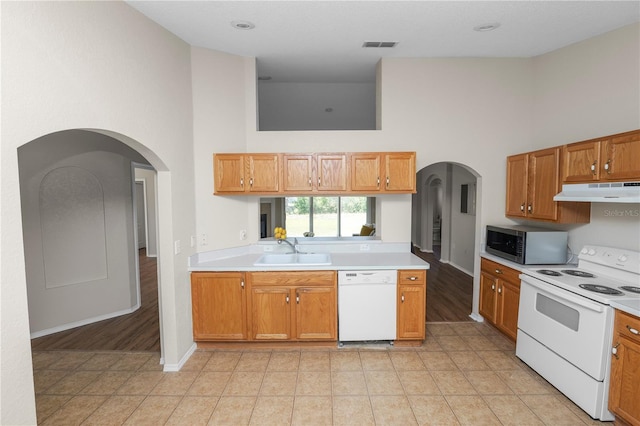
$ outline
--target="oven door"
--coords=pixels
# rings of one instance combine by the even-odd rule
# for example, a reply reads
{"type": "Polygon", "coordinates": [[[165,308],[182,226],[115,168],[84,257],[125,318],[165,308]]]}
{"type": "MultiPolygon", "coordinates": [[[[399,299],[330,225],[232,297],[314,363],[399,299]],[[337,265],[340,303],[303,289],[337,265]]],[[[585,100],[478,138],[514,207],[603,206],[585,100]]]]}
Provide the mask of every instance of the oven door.
{"type": "Polygon", "coordinates": [[[603,381],[607,372],[608,352],[611,342],[611,332],[613,324],[613,316],[611,307],[596,302],[527,275],[521,275],[521,287],[518,324],[518,328],[596,380],[603,381]]]}

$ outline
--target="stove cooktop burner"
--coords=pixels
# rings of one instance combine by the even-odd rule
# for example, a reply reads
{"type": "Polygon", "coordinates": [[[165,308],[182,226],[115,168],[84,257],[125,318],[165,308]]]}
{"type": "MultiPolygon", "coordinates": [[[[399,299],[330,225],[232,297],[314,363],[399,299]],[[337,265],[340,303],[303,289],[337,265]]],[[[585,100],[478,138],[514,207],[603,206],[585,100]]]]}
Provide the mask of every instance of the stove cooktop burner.
{"type": "Polygon", "coordinates": [[[572,276],[583,278],[593,278],[596,276],[595,275],[588,272],[577,270],[562,270],[562,272],[572,276]]]}
{"type": "Polygon", "coordinates": [[[610,295],[623,295],[624,293],[616,289],[609,287],[600,285],[590,284],[579,284],[579,287],[584,289],[598,293],[610,295]]]}
{"type": "Polygon", "coordinates": [[[561,276],[562,274],[560,272],[552,270],[544,269],[540,270],[539,270],[536,272],[549,276],[561,276]]]}
{"type": "Polygon", "coordinates": [[[634,293],[639,294],[640,294],[640,287],[632,286],[621,286],[620,289],[634,293]]]}

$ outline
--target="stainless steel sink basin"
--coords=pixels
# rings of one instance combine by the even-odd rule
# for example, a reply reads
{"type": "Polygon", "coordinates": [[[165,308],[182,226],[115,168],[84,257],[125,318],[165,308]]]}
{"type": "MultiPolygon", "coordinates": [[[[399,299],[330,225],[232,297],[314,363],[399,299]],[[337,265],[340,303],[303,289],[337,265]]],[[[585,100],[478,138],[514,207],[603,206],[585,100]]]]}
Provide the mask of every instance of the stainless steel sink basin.
{"type": "Polygon", "coordinates": [[[262,255],[254,264],[254,266],[302,266],[325,265],[331,265],[331,256],[327,253],[299,253],[273,254],[271,253],[262,255]]]}

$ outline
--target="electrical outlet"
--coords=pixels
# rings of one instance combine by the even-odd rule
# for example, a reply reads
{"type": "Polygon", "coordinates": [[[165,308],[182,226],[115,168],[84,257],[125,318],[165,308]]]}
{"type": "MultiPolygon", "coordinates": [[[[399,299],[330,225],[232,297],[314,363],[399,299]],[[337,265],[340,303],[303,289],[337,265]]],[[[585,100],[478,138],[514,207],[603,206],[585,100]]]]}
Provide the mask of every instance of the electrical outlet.
{"type": "Polygon", "coordinates": [[[246,240],[247,238],[247,231],[243,229],[242,231],[241,229],[239,235],[240,239],[241,240],[246,240]]]}
{"type": "Polygon", "coordinates": [[[174,254],[177,255],[181,253],[181,242],[180,240],[176,240],[175,242],[174,240],[174,254]]]}
{"type": "Polygon", "coordinates": [[[267,246],[264,246],[264,250],[262,251],[267,252],[273,252],[274,249],[273,246],[269,245],[265,245],[267,246]]]}
{"type": "Polygon", "coordinates": [[[360,251],[370,251],[370,245],[368,244],[361,244],[360,247],[360,251]]]}
{"type": "Polygon", "coordinates": [[[201,246],[205,246],[209,244],[208,243],[207,235],[208,234],[204,233],[200,235],[200,244],[201,246]]]}
{"type": "Polygon", "coordinates": [[[192,235],[190,238],[190,247],[192,247],[192,248],[196,246],[196,236],[192,235]]]}

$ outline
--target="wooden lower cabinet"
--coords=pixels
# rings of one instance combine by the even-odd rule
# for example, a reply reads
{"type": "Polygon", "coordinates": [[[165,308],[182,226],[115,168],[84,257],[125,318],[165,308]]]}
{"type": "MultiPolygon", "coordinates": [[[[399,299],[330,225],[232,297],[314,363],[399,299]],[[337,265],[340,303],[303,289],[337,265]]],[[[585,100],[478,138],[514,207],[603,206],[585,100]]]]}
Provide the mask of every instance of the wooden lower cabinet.
{"type": "Polygon", "coordinates": [[[501,332],[514,341],[516,340],[517,332],[520,286],[519,271],[490,260],[482,258],[481,263],[480,293],[479,312],[487,321],[497,327],[501,332]]]}
{"type": "Polygon", "coordinates": [[[397,341],[415,340],[424,341],[425,337],[426,309],[426,270],[400,270],[398,274],[397,297],[397,341]]]}
{"type": "Polygon", "coordinates": [[[247,281],[249,290],[248,305],[251,306],[249,319],[251,340],[325,341],[337,341],[337,284],[335,271],[287,272],[257,272],[247,273],[247,281]]]}
{"type": "Polygon", "coordinates": [[[248,336],[247,319],[247,302],[245,280],[245,274],[240,272],[192,272],[191,278],[192,312],[194,341],[227,341],[246,340],[248,336]]]}
{"type": "Polygon", "coordinates": [[[616,310],[611,363],[611,373],[609,393],[609,409],[618,417],[633,426],[640,426],[640,334],[640,318],[621,311],[616,310]]]}

